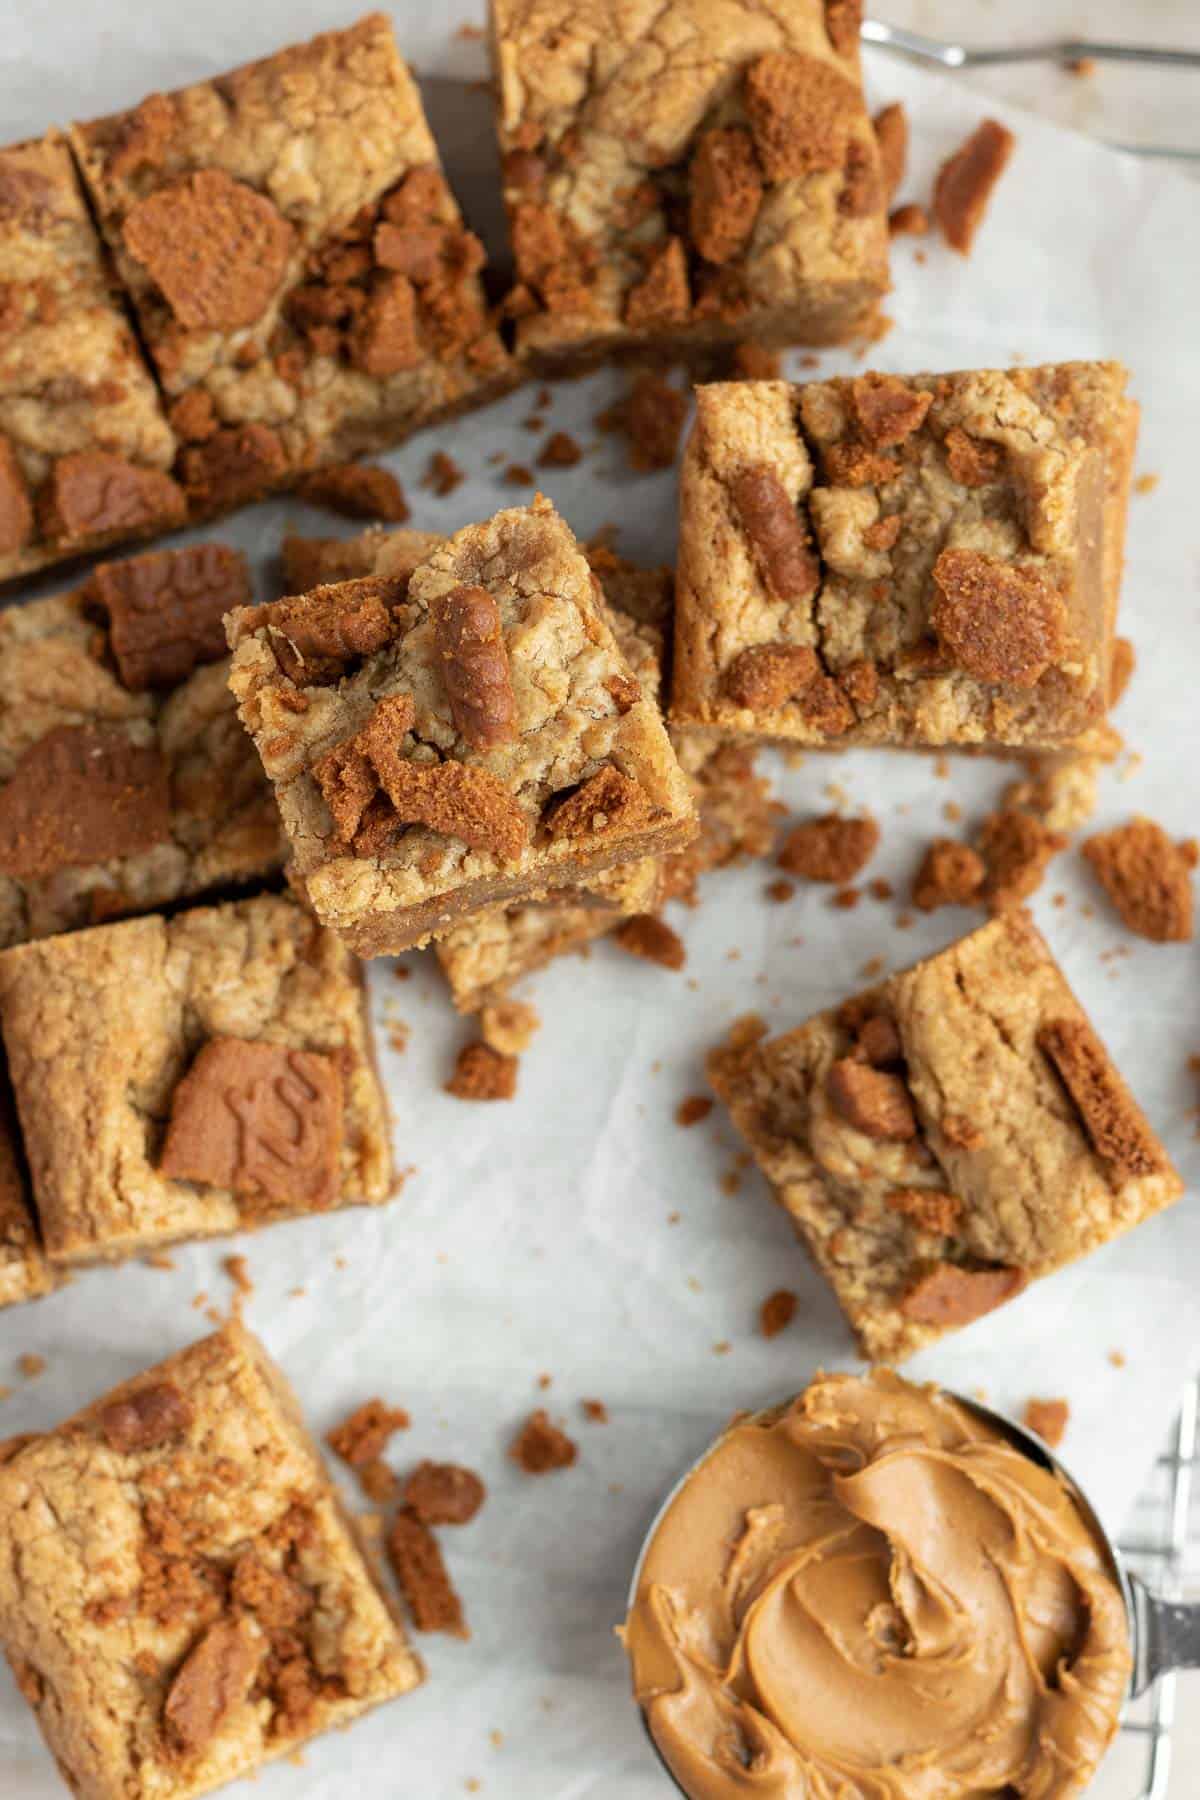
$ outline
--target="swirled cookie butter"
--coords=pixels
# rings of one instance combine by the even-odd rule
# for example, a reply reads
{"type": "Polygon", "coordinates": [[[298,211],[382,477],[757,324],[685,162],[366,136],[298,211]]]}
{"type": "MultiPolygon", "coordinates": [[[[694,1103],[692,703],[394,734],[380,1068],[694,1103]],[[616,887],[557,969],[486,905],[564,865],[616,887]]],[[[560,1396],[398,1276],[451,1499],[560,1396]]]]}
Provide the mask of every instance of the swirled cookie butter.
{"type": "Polygon", "coordinates": [[[869,1377],[823,1376],[786,1407],[736,1421],[677,1491],[648,1545],[622,1636],[632,1664],[634,1690],[661,1756],[690,1800],[1018,1800],[1063,1800],[1086,1786],[1113,1737],[1131,1668],[1125,1609],[1101,1543],[1064,1485],[948,1396],[879,1370],[869,1377]]]}

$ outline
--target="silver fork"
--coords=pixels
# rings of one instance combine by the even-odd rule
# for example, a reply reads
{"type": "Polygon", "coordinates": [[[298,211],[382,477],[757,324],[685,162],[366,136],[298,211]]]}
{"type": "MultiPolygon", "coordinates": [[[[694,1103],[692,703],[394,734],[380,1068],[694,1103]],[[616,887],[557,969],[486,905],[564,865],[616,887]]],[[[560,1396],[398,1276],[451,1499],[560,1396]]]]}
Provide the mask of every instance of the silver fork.
{"type": "MultiPolygon", "coordinates": [[[[1089,60],[1152,65],[1182,69],[1200,69],[1200,50],[1074,39],[1001,47],[972,47],[927,36],[868,18],[862,25],[862,41],[943,69],[953,70],[1040,61],[1066,63],[1089,60]]],[[[1116,143],[1112,146],[1139,155],[1200,161],[1200,148],[1116,143]]]]}

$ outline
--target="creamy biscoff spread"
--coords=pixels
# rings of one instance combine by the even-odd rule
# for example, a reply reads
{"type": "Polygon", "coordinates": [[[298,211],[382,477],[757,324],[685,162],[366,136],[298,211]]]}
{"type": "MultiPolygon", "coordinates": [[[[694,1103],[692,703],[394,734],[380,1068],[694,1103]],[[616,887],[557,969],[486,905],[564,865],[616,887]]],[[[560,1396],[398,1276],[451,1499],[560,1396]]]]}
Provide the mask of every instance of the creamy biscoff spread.
{"type": "Polygon", "coordinates": [[[632,1665],[634,1691],[665,1764],[693,1800],[982,1800],[1063,1800],[1086,1787],[1114,1734],[1131,1667],[1124,1603],[1101,1544],[1066,1485],[945,1394],[878,1369],[869,1376],[819,1376],[794,1402],[735,1422],[675,1494],[648,1544],[622,1637],[632,1665]]]}

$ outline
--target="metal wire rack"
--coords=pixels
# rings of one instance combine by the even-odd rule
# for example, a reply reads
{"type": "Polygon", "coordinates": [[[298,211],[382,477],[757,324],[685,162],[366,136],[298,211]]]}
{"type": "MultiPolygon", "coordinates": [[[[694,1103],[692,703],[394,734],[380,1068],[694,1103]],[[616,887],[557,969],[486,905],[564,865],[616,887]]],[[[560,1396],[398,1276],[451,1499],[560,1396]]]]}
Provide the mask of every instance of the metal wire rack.
{"type": "MultiPolygon", "coordinates": [[[[1184,1598],[1185,1584],[1195,1582],[1200,1562],[1200,1543],[1192,1530],[1193,1501],[1200,1495],[1200,1380],[1200,1376],[1187,1383],[1166,1450],[1159,1457],[1137,1505],[1131,1527],[1119,1544],[1128,1566],[1157,1592],[1172,1598],[1184,1598]]],[[[1123,1723],[1119,1741],[1111,1755],[1113,1787],[1106,1778],[1097,1798],[1120,1793],[1137,1795],[1137,1800],[1167,1800],[1170,1781],[1173,1725],[1175,1720],[1177,1677],[1171,1675],[1162,1678],[1139,1701],[1131,1703],[1123,1723]]]]}

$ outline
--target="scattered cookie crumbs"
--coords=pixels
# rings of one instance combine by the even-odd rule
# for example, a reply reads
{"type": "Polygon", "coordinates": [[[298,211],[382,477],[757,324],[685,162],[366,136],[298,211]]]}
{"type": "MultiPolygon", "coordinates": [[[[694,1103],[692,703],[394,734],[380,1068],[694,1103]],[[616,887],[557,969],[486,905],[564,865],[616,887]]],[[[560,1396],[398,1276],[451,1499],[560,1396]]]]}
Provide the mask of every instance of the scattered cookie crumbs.
{"type": "Polygon", "coordinates": [[[543,446],[537,459],[539,468],[565,468],[575,466],[582,460],[583,452],[575,438],[569,432],[559,431],[551,435],[543,446]]]}
{"type": "Polygon", "coordinates": [[[942,809],[942,816],[949,823],[960,823],[963,817],[963,808],[958,802],[951,800],[944,803],[942,809]]]}
{"type": "Polygon", "coordinates": [[[508,464],[503,471],[502,478],[508,485],[523,486],[535,486],[536,478],[533,472],[527,465],[514,462],[508,464]]]}
{"type": "Polygon", "coordinates": [[[459,1465],[426,1460],[421,1462],[405,1481],[403,1491],[404,1505],[425,1525],[461,1525],[472,1521],[483,1505],[487,1494],[486,1485],[475,1472],[459,1465]]]}
{"type": "Polygon", "coordinates": [[[620,431],[626,439],[629,463],[638,473],[670,468],[675,461],[689,403],[688,396],[654,371],[644,371],[636,376],[625,398],[598,416],[597,423],[603,431],[620,431]]]}
{"type": "Polygon", "coordinates": [[[543,1372],[538,1375],[536,1383],[537,1387],[544,1392],[552,1386],[553,1378],[548,1372],[543,1372]]]}
{"type": "Polygon", "coordinates": [[[174,1271],[177,1266],[175,1259],[168,1253],[164,1251],[153,1251],[145,1254],[141,1260],[146,1267],[162,1271],[174,1271]]]}
{"type": "Polygon", "coordinates": [[[398,1054],[403,1054],[407,1049],[411,1035],[411,1029],[405,1021],[397,1019],[390,1019],[386,1021],[388,1042],[391,1049],[398,1054]]]}
{"type": "Polygon", "coordinates": [[[193,1310],[201,1311],[208,1303],[208,1295],[206,1291],[200,1291],[194,1295],[190,1304],[193,1310]]]}
{"type": "Polygon", "coordinates": [[[862,890],[854,886],[839,889],[830,899],[829,904],[834,909],[846,911],[852,910],[858,906],[862,897],[862,890]]]}
{"type": "Polygon", "coordinates": [[[945,239],[952,249],[965,256],[969,254],[984,217],[993,190],[1011,157],[1016,141],[1011,131],[995,120],[985,119],[950,158],[940,166],[934,185],[933,213],[945,239]]]}
{"type": "Polygon", "coordinates": [[[613,942],[626,953],[674,971],[682,969],[686,962],[686,950],[682,941],[674,930],[655,915],[641,914],[626,919],[613,935],[613,942]]]}
{"type": "Polygon", "coordinates": [[[878,845],[881,828],[871,815],[847,818],[835,813],[805,821],[788,833],[776,861],[786,872],[809,880],[838,884],[847,883],[865,867],[878,845]]]}
{"type": "Polygon", "coordinates": [[[516,1057],[499,1052],[480,1039],[461,1047],[457,1057],[454,1072],[445,1085],[445,1091],[460,1099],[475,1102],[507,1101],[513,1099],[516,1092],[519,1063],[516,1057]]]}
{"type": "Polygon", "coordinates": [[[406,1509],[398,1513],[387,1536],[387,1549],[393,1569],[416,1628],[421,1631],[442,1632],[464,1639],[470,1636],[459,1597],[451,1582],[437,1541],[430,1529],[412,1512],[406,1509]]]}
{"type": "Polygon", "coordinates": [[[948,839],[936,839],[927,847],[913,883],[912,900],[919,910],[929,912],[946,905],[971,905],[977,900],[985,880],[986,870],[983,858],[970,846],[948,839]]]}
{"type": "Polygon", "coordinates": [[[242,1254],[232,1254],[222,1258],[222,1266],[226,1274],[236,1289],[239,1297],[249,1298],[255,1291],[255,1285],[251,1277],[246,1256],[242,1254]]]}
{"type": "Polygon", "coordinates": [[[1052,858],[1066,847],[1067,839],[1062,833],[1051,831],[1038,815],[1013,809],[1004,809],[991,814],[985,819],[978,835],[977,846],[987,869],[980,895],[991,912],[998,913],[1019,905],[1039,888],[1052,858]]]}
{"type": "Polygon", "coordinates": [[[874,878],[868,885],[868,890],[872,898],[881,902],[886,902],[894,898],[894,888],[891,882],[883,878],[874,878]]]}
{"type": "Polygon", "coordinates": [[[669,1226],[673,1226],[679,1224],[682,1216],[678,1211],[672,1211],[667,1216],[666,1222],[669,1226]]]}
{"type": "Polygon", "coordinates": [[[894,923],[897,930],[907,930],[912,928],[916,921],[914,915],[907,911],[902,911],[896,915],[894,923]]]}
{"type": "Polygon", "coordinates": [[[1057,1448],[1064,1438],[1070,1415],[1069,1404],[1064,1398],[1049,1399],[1031,1399],[1026,1404],[1021,1418],[1025,1427],[1039,1436],[1052,1448],[1057,1448]]]}
{"type": "Polygon", "coordinates": [[[37,1353],[27,1352],[18,1356],[16,1365],[20,1374],[27,1380],[33,1380],[43,1374],[47,1367],[47,1361],[45,1357],[37,1353]]]}
{"type": "Polygon", "coordinates": [[[541,1016],[532,1004],[510,999],[500,999],[482,1007],[480,1018],[480,1028],[484,1043],[492,1050],[510,1058],[519,1056],[526,1051],[542,1025],[541,1016]]]}
{"type": "Polygon", "coordinates": [[[596,1399],[583,1399],[580,1405],[585,1417],[589,1422],[597,1424],[608,1424],[610,1416],[607,1406],[603,1401],[596,1399]]]}
{"type": "Polygon", "coordinates": [[[908,235],[913,236],[926,236],[930,230],[930,221],[929,214],[923,206],[915,203],[905,203],[892,210],[888,218],[888,230],[891,237],[908,235]]]}
{"type": "Polygon", "coordinates": [[[761,1335],[769,1340],[780,1333],[791,1323],[797,1308],[797,1296],[792,1290],[780,1289],[771,1293],[762,1303],[759,1313],[759,1324],[761,1335]]]}
{"type": "Polygon", "coordinates": [[[1125,1353],[1117,1348],[1108,1353],[1108,1360],[1113,1367],[1122,1368],[1126,1366],[1127,1360],[1125,1353]]]}
{"type": "Polygon", "coordinates": [[[860,978],[870,981],[876,979],[883,971],[886,965],[883,956],[874,956],[866,961],[861,967],[859,972],[860,978]]]}
{"type": "Polygon", "coordinates": [[[789,901],[794,897],[796,889],[793,883],[781,878],[768,883],[764,888],[763,892],[766,899],[773,904],[783,904],[789,901]]]}
{"type": "Polygon", "coordinates": [[[399,1479],[390,1466],[381,1460],[373,1460],[356,1468],[357,1479],[365,1495],[376,1505],[385,1505],[393,1499],[399,1487],[399,1479]]]}
{"type": "Polygon", "coordinates": [[[1150,495],[1158,486],[1161,478],[1158,473],[1148,472],[1136,477],[1133,484],[1134,490],[1138,495],[1150,495]]]}
{"type": "Polygon", "coordinates": [[[730,1341],[725,1338],[714,1343],[712,1347],[713,1353],[717,1355],[724,1355],[729,1354],[732,1349],[732,1345],[730,1341]]]}
{"type": "Polygon", "coordinates": [[[433,452],[421,483],[422,487],[432,491],[437,497],[445,497],[454,491],[465,478],[465,472],[453,458],[443,450],[433,452]]]}
{"type": "Polygon", "coordinates": [[[352,1467],[357,1468],[380,1459],[394,1433],[409,1429],[412,1420],[405,1409],[388,1407],[380,1397],[373,1397],[365,1402],[326,1434],[326,1442],[335,1453],[352,1467]]]}
{"type": "Polygon", "coordinates": [[[1082,852],[1126,927],[1151,941],[1163,943],[1190,940],[1193,930],[1193,895],[1192,872],[1195,866],[1195,846],[1190,839],[1176,845],[1159,824],[1142,816],[1121,827],[1093,836],[1082,847],[1082,852]]]}
{"type": "Polygon", "coordinates": [[[493,1729],[489,1734],[489,1740],[495,1749],[503,1748],[504,1740],[504,1733],[498,1729],[493,1729]]]}
{"type": "Polygon", "coordinates": [[[509,1456],[523,1471],[531,1475],[540,1475],[573,1465],[578,1455],[577,1447],[561,1428],[554,1425],[545,1411],[540,1409],[532,1414],[521,1429],[509,1450],[509,1456]]]}
{"type": "Polygon", "coordinates": [[[710,1097],[701,1095],[692,1095],[680,1102],[674,1114],[676,1125],[685,1128],[691,1127],[707,1118],[712,1113],[714,1102],[710,1097]]]}

